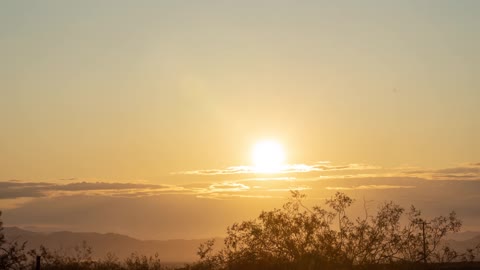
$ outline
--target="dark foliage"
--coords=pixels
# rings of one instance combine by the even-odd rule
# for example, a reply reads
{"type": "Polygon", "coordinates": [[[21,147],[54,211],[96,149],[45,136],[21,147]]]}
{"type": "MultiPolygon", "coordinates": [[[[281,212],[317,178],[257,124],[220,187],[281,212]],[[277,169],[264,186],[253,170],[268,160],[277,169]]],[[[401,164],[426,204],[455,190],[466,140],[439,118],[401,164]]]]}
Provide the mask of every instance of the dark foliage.
{"type": "Polygon", "coordinates": [[[293,191],[291,200],[280,209],[262,212],[256,219],[233,224],[227,228],[227,235],[224,248],[217,253],[213,252],[213,241],[208,241],[199,248],[200,261],[191,269],[349,269],[353,268],[366,269],[383,269],[388,265],[390,269],[413,269],[426,266],[420,262],[427,262],[431,265],[440,262],[444,263],[456,261],[473,261],[479,249],[460,254],[441,244],[447,233],[460,231],[461,222],[453,211],[447,216],[441,216],[428,220],[423,218],[420,211],[412,206],[408,211],[393,202],[387,202],[381,205],[373,217],[365,211],[365,217],[353,219],[347,216],[346,211],[355,201],[343,193],[336,193],[334,197],[326,201],[327,209],[316,206],[309,208],[303,204],[305,195],[293,191]]]}
{"type": "MultiPolygon", "coordinates": [[[[460,253],[441,243],[447,233],[460,231],[461,223],[454,212],[428,220],[423,218],[420,211],[412,206],[408,211],[392,202],[387,202],[381,205],[375,215],[369,215],[365,209],[365,217],[352,219],[345,212],[355,201],[343,193],[338,193],[326,202],[328,210],[317,206],[308,209],[303,203],[305,195],[292,191],[292,197],[282,208],[263,212],[255,219],[234,224],[227,228],[227,235],[224,248],[217,252],[214,251],[214,240],[210,240],[201,245],[197,251],[200,259],[197,263],[176,269],[204,270],[277,269],[370,269],[374,270],[389,269],[393,270],[420,269],[480,269],[480,265],[474,262],[480,251],[480,246],[460,253]]],[[[161,265],[159,256],[145,256],[134,253],[124,260],[120,260],[111,253],[101,260],[92,260],[92,250],[85,242],[80,246],[76,247],[74,255],[41,247],[37,250],[26,251],[25,243],[7,242],[2,232],[3,228],[0,220],[0,269],[11,270],[32,269],[38,255],[41,259],[41,269],[48,270],[70,269],[75,270],[158,270],[167,268],[161,265]]]]}
{"type": "MultiPolygon", "coordinates": [[[[3,232],[3,223],[0,219],[0,269],[11,270],[18,269],[22,269],[26,267],[28,263],[27,255],[25,249],[25,243],[20,244],[16,242],[8,243],[5,238],[3,232]]],[[[0,218],[2,213],[0,212],[0,218]]]]}
{"type": "Polygon", "coordinates": [[[59,270],[63,269],[74,270],[153,270],[168,269],[162,266],[158,253],[154,256],[148,256],[136,254],[132,254],[124,260],[119,260],[115,255],[111,254],[107,255],[103,260],[96,260],[92,259],[92,251],[85,241],[81,246],[75,247],[74,254],[70,255],[60,250],[50,250],[42,246],[37,250],[26,251],[24,242],[20,244],[16,242],[8,243],[5,238],[2,231],[4,229],[0,220],[0,270],[31,270],[36,262],[36,257],[40,255],[41,261],[41,270],[59,270]]]}

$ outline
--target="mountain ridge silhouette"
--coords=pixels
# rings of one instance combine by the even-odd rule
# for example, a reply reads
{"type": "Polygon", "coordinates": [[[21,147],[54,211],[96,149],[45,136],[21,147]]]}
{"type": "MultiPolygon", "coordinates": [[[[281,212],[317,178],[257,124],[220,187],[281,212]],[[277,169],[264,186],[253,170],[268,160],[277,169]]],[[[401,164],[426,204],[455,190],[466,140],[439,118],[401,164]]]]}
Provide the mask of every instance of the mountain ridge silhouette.
{"type": "MultiPolygon", "coordinates": [[[[120,259],[126,258],[132,253],[137,253],[143,255],[153,255],[157,252],[163,262],[180,263],[190,263],[198,259],[197,252],[199,245],[209,239],[179,239],[157,240],[141,240],[126,235],[114,233],[80,232],[63,231],[51,232],[35,232],[16,227],[4,227],[3,233],[8,241],[16,241],[20,243],[27,242],[26,249],[37,249],[42,245],[52,250],[57,250],[62,253],[69,254],[74,254],[76,246],[80,248],[85,240],[86,245],[92,248],[92,256],[95,258],[105,258],[109,252],[114,254],[120,259]]],[[[224,243],[222,238],[216,237],[216,243],[220,244],[224,243]]]]}

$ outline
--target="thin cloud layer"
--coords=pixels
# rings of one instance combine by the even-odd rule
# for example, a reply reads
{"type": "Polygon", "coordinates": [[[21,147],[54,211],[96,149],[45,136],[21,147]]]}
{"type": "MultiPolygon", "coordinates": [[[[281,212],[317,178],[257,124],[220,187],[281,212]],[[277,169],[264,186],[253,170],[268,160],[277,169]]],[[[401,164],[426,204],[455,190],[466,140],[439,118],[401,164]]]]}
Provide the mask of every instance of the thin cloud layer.
{"type": "Polygon", "coordinates": [[[362,164],[333,165],[327,161],[322,161],[311,165],[305,164],[287,164],[280,167],[278,169],[275,173],[267,173],[259,172],[255,166],[234,166],[228,167],[224,169],[206,169],[189,171],[175,172],[171,174],[197,175],[222,175],[245,174],[278,174],[301,173],[316,172],[339,171],[353,171],[370,170],[379,169],[380,167],[362,164]]]}
{"type": "Polygon", "coordinates": [[[343,165],[335,165],[327,161],[323,161],[312,164],[301,164],[285,165],[273,173],[266,173],[259,171],[253,166],[234,166],[223,169],[206,169],[189,171],[177,172],[172,173],[173,176],[178,175],[186,175],[192,177],[226,177],[235,178],[236,181],[250,179],[276,180],[281,178],[288,181],[293,179],[305,181],[309,180],[314,181],[325,179],[352,178],[389,177],[414,177],[431,180],[480,180],[480,163],[472,163],[461,165],[456,167],[439,169],[421,169],[409,167],[385,168],[373,165],[356,163],[343,165]]]}
{"type": "MultiPolygon", "coordinates": [[[[292,190],[297,190],[307,195],[306,205],[324,205],[325,200],[340,190],[358,201],[368,202],[368,207],[375,212],[374,205],[387,201],[393,201],[407,208],[413,204],[430,216],[445,214],[454,209],[462,219],[466,230],[480,230],[480,219],[477,205],[480,198],[480,181],[465,180],[460,178],[443,179],[448,175],[477,174],[480,166],[469,164],[456,167],[434,170],[414,170],[408,167],[391,169],[360,169],[355,171],[351,168],[373,168],[376,166],[340,166],[321,164],[327,168],[318,168],[314,171],[282,175],[242,174],[195,176],[180,175],[184,178],[198,180],[186,184],[126,183],[99,181],[94,182],[82,181],[67,183],[58,182],[8,181],[0,182],[0,209],[4,211],[3,220],[9,226],[29,228],[82,231],[113,232],[126,234],[146,239],[185,238],[197,238],[223,235],[227,226],[235,222],[255,217],[261,210],[279,207],[287,200],[292,190]]],[[[352,209],[352,214],[364,212],[363,203],[357,203],[352,209]]]]}
{"type": "Polygon", "coordinates": [[[472,163],[462,166],[442,169],[432,170],[413,170],[404,172],[405,175],[415,176],[417,177],[434,180],[480,180],[480,163],[472,163]]]}
{"type": "MultiPolygon", "coordinates": [[[[480,230],[480,219],[477,205],[480,198],[480,181],[447,180],[435,181],[413,177],[372,177],[368,178],[345,178],[304,181],[297,179],[289,181],[281,180],[252,180],[196,183],[182,186],[154,185],[138,186],[127,184],[118,186],[123,188],[116,190],[107,189],[115,184],[77,183],[71,186],[56,188],[69,190],[54,190],[53,184],[42,183],[38,188],[51,190],[39,197],[35,197],[7,209],[1,199],[4,223],[12,226],[54,228],[64,230],[115,232],[127,234],[146,239],[185,237],[194,238],[220,236],[225,232],[225,228],[235,222],[255,217],[262,210],[280,207],[288,198],[291,190],[298,190],[307,195],[306,205],[319,205],[325,207],[325,199],[330,198],[338,191],[346,193],[357,201],[351,211],[353,215],[364,212],[362,201],[367,202],[370,210],[375,211],[376,205],[386,201],[393,201],[407,208],[413,204],[429,216],[444,214],[455,210],[464,223],[465,229],[472,230],[480,230]]],[[[2,187],[8,186],[20,190],[19,186],[29,187],[32,195],[31,183],[2,183],[2,187]]]]}
{"type": "Polygon", "coordinates": [[[63,184],[41,182],[41,183],[14,181],[7,181],[3,182],[0,182],[0,199],[25,198],[45,197],[62,195],[81,194],[94,194],[105,195],[116,194],[128,191],[150,190],[151,191],[163,191],[175,189],[175,187],[168,185],[141,184],[129,183],[118,183],[96,182],[82,182],[63,184]]]}
{"type": "Polygon", "coordinates": [[[327,190],[336,190],[340,191],[349,190],[374,190],[393,189],[403,189],[407,188],[408,189],[417,187],[415,186],[410,186],[390,185],[359,185],[361,186],[343,187],[339,186],[335,187],[326,187],[327,190]]]}
{"type": "Polygon", "coordinates": [[[26,197],[43,197],[45,191],[55,186],[54,184],[41,182],[37,183],[33,182],[22,182],[15,180],[0,182],[0,199],[10,199],[26,197]]]}
{"type": "Polygon", "coordinates": [[[432,170],[428,169],[413,169],[409,167],[386,169],[377,166],[362,164],[335,165],[325,161],[309,165],[299,164],[286,166],[278,173],[273,175],[260,173],[255,173],[253,167],[243,166],[230,167],[223,170],[207,170],[189,171],[174,173],[173,177],[181,175],[193,178],[192,183],[180,185],[147,183],[93,182],[82,181],[69,183],[21,181],[15,180],[0,182],[0,203],[4,200],[13,200],[19,198],[34,198],[79,195],[127,197],[131,198],[136,197],[155,196],[163,194],[181,194],[197,196],[203,198],[228,198],[251,197],[267,198],[279,196],[279,192],[286,192],[290,190],[300,190],[312,192],[323,190],[370,190],[403,189],[416,189],[419,180],[468,181],[480,180],[480,163],[474,163],[466,164],[456,167],[432,170]],[[418,179],[413,182],[405,184],[396,183],[401,179],[418,179]],[[367,179],[385,179],[379,182],[369,183],[367,179]],[[326,180],[336,180],[332,185],[324,185],[326,180]],[[194,177],[203,177],[202,182],[195,181],[194,177]],[[339,185],[341,179],[349,182],[343,185],[339,185]]]}
{"type": "Polygon", "coordinates": [[[211,183],[201,183],[183,186],[173,185],[123,183],[91,182],[82,182],[65,184],[47,183],[37,183],[12,181],[0,182],[0,200],[24,198],[48,198],[83,195],[88,196],[100,196],[123,197],[130,198],[155,196],[169,194],[175,194],[192,195],[201,198],[223,199],[244,197],[247,198],[267,198],[278,197],[278,195],[273,196],[265,193],[272,191],[305,190],[307,187],[299,187],[289,184],[285,185],[282,183],[277,184],[277,190],[271,188],[272,183],[268,183],[263,180],[248,180],[243,183],[241,182],[228,181],[211,183]],[[253,184],[256,182],[263,182],[263,184],[253,184]]]}

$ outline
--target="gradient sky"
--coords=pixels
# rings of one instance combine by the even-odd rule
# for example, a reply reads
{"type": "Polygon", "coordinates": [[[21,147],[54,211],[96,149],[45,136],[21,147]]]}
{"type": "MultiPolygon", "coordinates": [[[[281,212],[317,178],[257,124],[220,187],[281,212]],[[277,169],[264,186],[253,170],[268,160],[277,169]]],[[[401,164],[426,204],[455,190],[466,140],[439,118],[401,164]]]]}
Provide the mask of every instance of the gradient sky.
{"type": "MultiPolygon", "coordinates": [[[[58,205],[58,200],[68,202],[79,196],[87,196],[92,204],[71,206],[81,212],[103,199],[106,205],[142,205],[146,210],[173,199],[157,198],[160,190],[189,198],[177,208],[184,209],[204,204],[193,201],[218,193],[237,194],[246,186],[250,196],[270,196],[271,190],[304,189],[314,198],[323,198],[335,190],[375,190],[369,196],[379,200],[385,197],[378,189],[398,189],[401,181],[404,202],[423,202],[421,195],[438,187],[441,191],[429,199],[440,213],[455,207],[468,210],[465,214],[472,228],[480,228],[480,209],[471,206],[480,198],[475,194],[480,190],[480,1],[196,1],[16,1],[0,2],[0,187],[0,208],[10,208],[3,219],[13,224],[129,233],[129,227],[119,228],[97,221],[103,214],[91,218],[91,226],[60,222],[68,208],[49,214],[37,209],[38,205],[58,205]],[[297,171],[275,177],[291,177],[288,185],[282,180],[252,184],[250,178],[260,177],[229,168],[251,164],[251,146],[265,138],[272,138],[284,144],[288,163],[312,166],[306,174],[297,171]],[[463,204],[448,203],[450,184],[466,195],[463,204]],[[355,183],[318,182],[323,178],[363,178],[355,183]],[[131,196],[112,191],[129,190],[131,196]],[[39,220],[28,215],[37,210],[39,220]],[[205,174],[203,169],[221,173],[205,174]],[[112,183],[110,187],[92,187],[112,183]],[[331,176],[328,171],[342,172],[331,176]],[[83,181],[92,186],[79,186],[83,181]],[[121,184],[146,186],[117,186],[121,184]]],[[[189,237],[220,234],[206,223],[204,231],[183,230],[189,237]]],[[[155,234],[153,228],[132,234],[142,237],[168,238],[168,234],[155,234]]],[[[217,226],[245,216],[239,215],[216,222],[217,226]]],[[[241,199],[228,201],[239,209],[241,199]]],[[[222,205],[222,209],[228,214],[232,208],[222,205]]],[[[264,205],[277,205],[263,200],[264,205]]]]}

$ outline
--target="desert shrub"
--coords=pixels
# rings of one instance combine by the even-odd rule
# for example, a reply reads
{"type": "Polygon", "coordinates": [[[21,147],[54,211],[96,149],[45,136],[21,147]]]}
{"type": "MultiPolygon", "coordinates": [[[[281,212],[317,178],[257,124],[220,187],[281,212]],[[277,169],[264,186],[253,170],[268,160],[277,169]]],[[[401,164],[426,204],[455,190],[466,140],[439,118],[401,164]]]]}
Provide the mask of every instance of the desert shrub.
{"type": "Polygon", "coordinates": [[[153,256],[142,255],[135,253],[133,253],[128,257],[123,260],[118,259],[114,254],[109,253],[104,259],[96,260],[92,259],[92,249],[84,241],[81,245],[74,248],[74,254],[69,254],[64,250],[51,250],[42,246],[37,250],[30,251],[30,255],[32,259],[39,255],[42,259],[41,266],[41,270],[59,270],[61,269],[76,270],[155,270],[166,269],[162,266],[158,253],[153,256]]]}
{"type": "Polygon", "coordinates": [[[125,263],[126,269],[133,270],[158,270],[162,269],[161,263],[158,253],[153,256],[149,256],[141,255],[134,253],[132,253],[125,261],[125,263]]]}
{"type": "Polygon", "coordinates": [[[353,199],[339,192],[326,201],[327,209],[317,206],[310,208],[302,204],[306,196],[294,191],[291,198],[282,208],[269,211],[262,211],[256,219],[235,223],[227,228],[227,235],[224,248],[217,253],[213,253],[213,241],[207,242],[199,248],[200,261],[191,268],[198,269],[342,269],[369,267],[376,265],[396,264],[400,267],[417,264],[424,261],[430,262],[449,261],[459,258],[459,254],[446,247],[441,247],[442,241],[449,232],[458,232],[462,224],[453,211],[447,216],[440,216],[429,220],[422,218],[421,212],[413,206],[407,211],[402,207],[392,202],[386,202],[379,206],[378,210],[374,216],[366,214],[364,218],[350,218],[345,211],[354,203],[353,199]]]}

